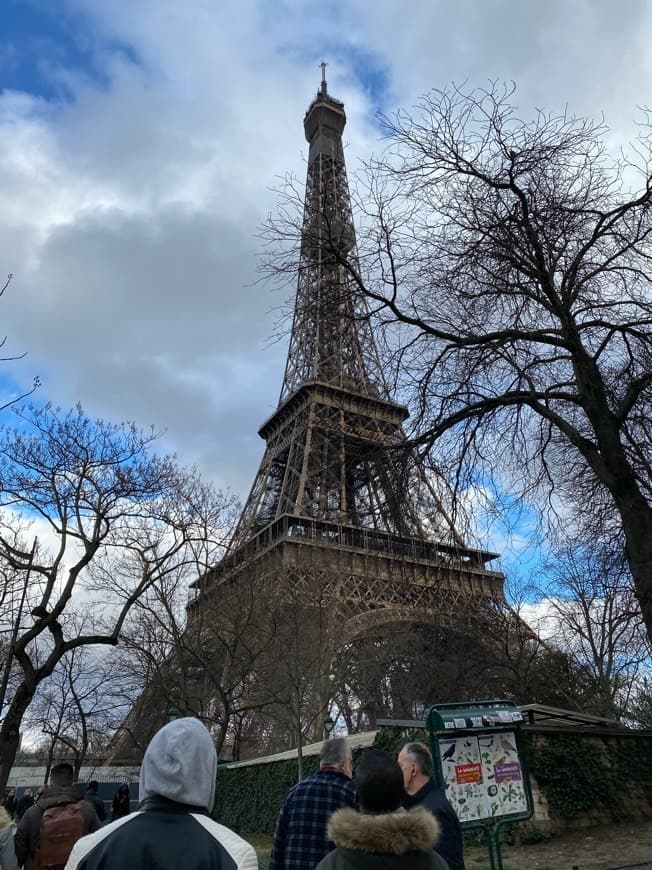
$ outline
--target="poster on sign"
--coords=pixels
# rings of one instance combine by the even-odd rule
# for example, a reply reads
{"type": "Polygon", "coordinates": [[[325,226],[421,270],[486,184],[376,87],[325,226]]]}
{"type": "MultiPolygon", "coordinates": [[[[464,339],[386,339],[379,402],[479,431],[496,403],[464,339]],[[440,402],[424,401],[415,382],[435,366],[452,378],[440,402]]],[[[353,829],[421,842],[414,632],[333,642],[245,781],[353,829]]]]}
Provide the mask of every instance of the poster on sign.
{"type": "Polygon", "coordinates": [[[527,810],[527,802],[522,769],[517,752],[515,734],[509,730],[500,732],[442,738],[438,741],[447,797],[455,809],[461,822],[469,822],[519,813],[527,810]]]}
{"type": "Polygon", "coordinates": [[[515,733],[508,731],[478,734],[478,742],[486,785],[488,805],[488,817],[493,817],[525,812],[527,808],[527,800],[522,769],[517,752],[515,733]]]}
{"type": "Polygon", "coordinates": [[[486,801],[483,784],[483,774],[478,742],[476,736],[463,736],[461,737],[440,739],[439,745],[447,797],[455,808],[461,822],[475,821],[484,818],[486,801]]]}

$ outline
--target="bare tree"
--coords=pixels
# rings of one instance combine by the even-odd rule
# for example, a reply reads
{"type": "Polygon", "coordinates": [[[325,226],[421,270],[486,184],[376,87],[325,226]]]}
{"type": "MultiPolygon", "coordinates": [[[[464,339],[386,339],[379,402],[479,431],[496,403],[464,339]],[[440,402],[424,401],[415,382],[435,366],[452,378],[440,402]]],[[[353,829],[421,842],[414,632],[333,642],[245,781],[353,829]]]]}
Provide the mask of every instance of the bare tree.
{"type": "Polygon", "coordinates": [[[265,681],[275,688],[276,702],[268,707],[268,712],[290,739],[290,745],[297,748],[298,780],[303,778],[303,746],[305,742],[321,740],[323,733],[323,718],[331,706],[336,653],[341,641],[342,616],[339,611],[339,604],[326,590],[319,577],[310,576],[299,583],[287,582],[279,602],[276,647],[265,674],[265,681]]]}
{"type": "MultiPolygon", "coordinates": [[[[47,767],[44,781],[47,781],[50,768],[56,756],[69,758],[73,764],[75,779],[79,778],[81,768],[86,762],[88,755],[103,745],[107,735],[114,731],[122,717],[122,710],[115,702],[115,697],[111,689],[113,678],[113,663],[102,648],[79,647],[72,650],[63,658],[50,677],[41,684],[24,720],[28,729],[38,729],[45,737],[47,745],[47,767]]],[[[78,622],[75,630],[80,633],[83,628],[78,622]]]]}
{"type": "MultiPolygon", "coordinates": [[[[253,577],[242,577],[238,583],[222,583],[217,593],[203,600],[187,614],[188,578],[168,576],[153,584],[135,605],[123,631],[124,646],[120,666],[126,684],[130,684],[133,698],[140,697],[132,713],[121,725],[123,735],[121,751],[128,753],[130,746],[141,751],[170,709],[177,715],[197,715],[212,731],[219,754],[236,724],[248,714],[269,704],[274,697],[271,685],[260,678],[260,670],[268,660],[276,639],[278,607],[274,603],[277,596],[275,589],[253,577]]],[[[218,554],[213,554],[212,565],[218,561],[218,554]]]]}
{"type": "Polygon", "coordinates": [[[19,410],[17,427],[0,431],[0,562],[12,571],[32,576],[10,654],[14,692],[5,707],[0,732],[0,786],[6,782],[19,744],[21,722],[39,686],[71,651],[90,645],[116,645],[131,608],[152,584],[190,564],[196,567],[198,554],[205,546],[207,525],[202,488],[195,473],[181,471],[170,457],[158,458],[151,452],[156,433],[144,434],[132,424],[115,425],[88,419],[79,408],[66,414],[50,406],[19,410]],[[52,540],[50,547],[42,544],[35,550],[15,529],[37,518],[52,540]],[[79,633],[69,615],[83,604],[94,617],[79,633]]]}
{"type": "MultiPolygon", "coordinates": [[[[29,389],[25,390],[22,394],[14,396],[0,405],[0,412],[15,404],[25,399],[34,393],[40,387],[40,378],[34,377],[32,385],[29,389]]],[[[24,359],[26,355],[26,353],[16,355],[0,357],[0,362],[7,362],[24,359]]],[[[0,286],[0,297],[2,297],[12,281],[14,276],[10,273],[6,279],[4,285],[0,286]]],[[[0,350],[4,348],[7,340],[6,335],[0,339],[0,350]]]]}
{"type": "Polygon", "coordinates": [[[641,682],[650,672],[652,652],[631,583],[628,568],[621,551],[614,551],[607,548],[573,545],[558,553],[549,566],[550,580],[545,590],[546,596],[539,606],[543,612],[538,627],[556,648],[563,650],[573,664],[589,676],[593,689],[590,708],[598,714],[621,720],[626,717],[640,691],[641,682]]]}
{"type": "MultiPolygon", "coordinates": [[[[651,472],[652,398],[652,192],[650,127],[645,123],[628,156],[612,159],[605,145],[605,125],[569,116],[539,113],[530,121],[519,118],[511,102],[514,88],[494,85],[485,90],[448,89],[427,94],[416,109],[382,119],[389,142],[386,153],[367,164],[357,201],[361,227],[359,252],[343,244],[326,211],[313,225],[335,259],[347,269],[351,282],[374,303],[376,316],[384,326],[388,361],[400,369],[399,387],[413,401],[414,443],[436,455],[440,467],[447,467],[458,491],[493,476],[502,490],[531,499],[548,518],[565,494],[582,492],[588,511],[595,502],[623,533],[630,569],[648,633],[652,636],[652,476],[651,472]]],[[[269,245],[262,270],[284,277],[296,267],[298,247],[313,226],[301,223],[297,190],[290,186],[264,233],[269,245]]]]}

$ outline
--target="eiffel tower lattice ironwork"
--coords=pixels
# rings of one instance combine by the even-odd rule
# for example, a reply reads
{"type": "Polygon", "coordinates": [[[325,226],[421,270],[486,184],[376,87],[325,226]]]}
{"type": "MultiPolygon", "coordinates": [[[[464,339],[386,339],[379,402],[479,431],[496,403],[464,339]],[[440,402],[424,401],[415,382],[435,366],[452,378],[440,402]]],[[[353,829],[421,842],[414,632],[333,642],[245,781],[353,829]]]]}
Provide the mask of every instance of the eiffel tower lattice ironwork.
{"type": "Polygon", "coordinates": [[[438,492],[407,448],[402,426],[408,415],[407,409],[390,398],[379,361],[366,303],[343,263],[358,257],[342,142],[346,118],[343,104],[330,96],[324,80],[303,121],[309,150],[297,293],[288,356],[278,407],[258,432],[266,442],[266,450],[225,559],[196,583],[189,607],[190,616],[222,582],[237,582],[244,571],[249,578],[275,575],[296,586],[314,578],[344,607],[347,638],[359,637],[383,623],[431,620],[443,625],[503,602],[502,575],[484,567],[496,555],[466,546],[453,527],[438,492]]]}

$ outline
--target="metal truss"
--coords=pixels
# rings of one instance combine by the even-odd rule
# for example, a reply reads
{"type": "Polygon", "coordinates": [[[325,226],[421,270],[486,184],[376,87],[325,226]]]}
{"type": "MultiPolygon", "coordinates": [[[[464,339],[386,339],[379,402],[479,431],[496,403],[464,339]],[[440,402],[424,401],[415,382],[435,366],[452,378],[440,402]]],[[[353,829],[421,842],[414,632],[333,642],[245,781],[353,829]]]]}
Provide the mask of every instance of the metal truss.
{"type": "Polygon", "coordinates": [[[334,638],[349,640],[367,637],[389,623],[420,623],[474,634],[480,624],[508,611],[503,596],[503,576],[485,567],[496,555],[467,547],[457,531],[444,502],[445,483],[430,480],[406,441],[402,426],[409,412],[391,399],[382,372],[365,300],[349,274],[357,269],[356,243],[342,144],[345,116],[342,104],[328,96],[324,82],[303,123],[310,144],[297,295],[287,361],[278,407],[258,431],[267,447],[225,559],[192,585],[188,607],[191,627],[204,602],[219,595],[225,584],[253,583],[264,589],[307,591],[318,587],[329,602],[334,638]]]}
{"type": "Polygon", "coordinates": [[[322,90],[307,113],[304,125],[310,145],[298,283],[292,331],[279,405],[273,416],[259,430],[268,445],[230,546],[237,548],[281,516],[290,514],[422,538],[434,535],[444,540],[461,542],[440,498],[406,444],[402,425],[408,414],[406,408],[390,400],[372,331],[367,304],[347,265],[358,260],[341,134],[345,123],[344,107],[322,90]]]}

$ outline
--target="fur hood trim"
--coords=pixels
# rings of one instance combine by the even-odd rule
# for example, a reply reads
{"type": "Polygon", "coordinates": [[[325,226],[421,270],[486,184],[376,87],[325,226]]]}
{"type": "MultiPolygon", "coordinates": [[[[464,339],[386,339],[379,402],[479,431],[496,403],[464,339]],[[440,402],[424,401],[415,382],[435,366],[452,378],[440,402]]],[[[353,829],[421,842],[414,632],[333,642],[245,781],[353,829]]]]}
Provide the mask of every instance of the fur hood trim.
{"type": "Polygon", "coordinates": [[[0,830],[3,830],[7,827],[13,825],[12,820],[8,813],[4,807],[0,806],[0,830]]]}
{"type": "Polygon", "coordinates": [[[328,838],[340,847],[374,853],[387,853],[400,855],[413,851],[430,851],[437,840],[440,832],[439,824],[429,811],[420,806],[408,811],[400,810],[392,814],[369,815],[360,813],[350,808],[343,808],[335,812],[331,817],[328,824],[328,838]]]}

